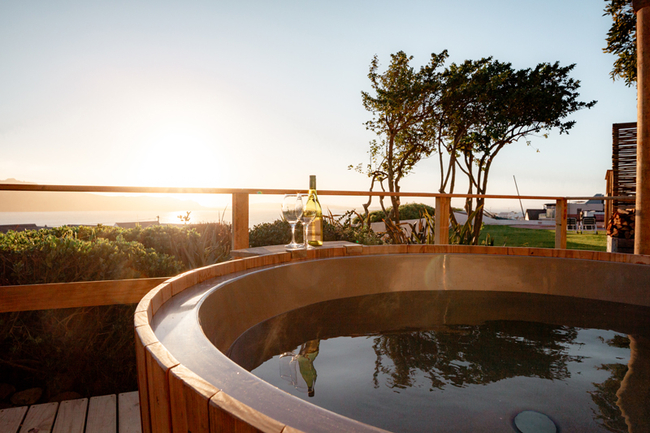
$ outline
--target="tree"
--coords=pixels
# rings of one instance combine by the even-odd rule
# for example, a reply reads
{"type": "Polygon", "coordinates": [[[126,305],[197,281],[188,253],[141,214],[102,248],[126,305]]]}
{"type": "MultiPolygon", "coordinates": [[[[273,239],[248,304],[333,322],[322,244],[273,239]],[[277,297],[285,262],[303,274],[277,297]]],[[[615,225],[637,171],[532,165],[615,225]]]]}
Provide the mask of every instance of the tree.
{"type": "MultiPolygon", "coordinates": [[[[357,170],[366,173],[371,179],[371,191],[377,181],[385,192],[384,182],[386,182],[389,192],[399,193],[401,180],[410,173],[417,162],[431,154],[434,149],[435,139],[435,123],[438,117],[435,113],[440,92],[440,73],[436,71],[442,66],[447,56],[446,50],[439,54],[432,54],[430,63],[416,71],[409,63],[414,58],[401,51],[391,55],[391,62],[385,73],[378,73],[379,63],[377,56],[372,59],[368,76],[375,94],[374,96],[367,92],[362,92],[363,107],[373,114],[373,118],[365,124],[367,129],[376,133],[380,139],[371,141],[369,150],[370,162],[364,170],[362,165],[357,166],[357,170]]],[[[400,196],[391,196],[392,208],[388,217],[399,223],[400,196]]],[[[365,207],[367,216],[369,202],[365,207]]],[[[386,209],[381,201],[382,209],[386,209]]]]}
{"type": "MultiPolygon", "coordinates": [[[[468,180],[468,194],[486,194],[490,169],[495,157],[507,145],[541,132],[559,128],[560,134],[567,133],[576,122],[565,120],[569,115],[582,108],[591,108],[597,101],[585,102],[578,101],[579,81],[570,78],[569,74],[575,65],[563,67],[558,64],[541,63],[533,69],[514,70],[510,63],[502,63],[489,57],[476,61],[466,61],[460,65],[452,64],[443,73],[443,90],[440,98],[441,114],[438,149],[441,174],[440,192],[454,193],[456,168],[465,174],[468,180]],[[446,167],[442,155],[443,149],[449,155],[446,167]]],[[[465,206],[468,216],[474,214],[473,229],[461,243],[477,243],[482,223],[483,211],[473,212],[484,207],[484,198],[467,198],[465,206]]]]}
{"type": "Polygon", "coordinates": [[[611,53],[617,56],[610,75],[613,79],[620,78],[624,80],[626,85],[630,86],[636,83],[637,79],[636,33],[636,18],[633,9],[632,0],[606,0],[607,4],[604,15],[610,15],[613,21],[606,38],[607,46],[602,50],[606,53],[611,53]]]}

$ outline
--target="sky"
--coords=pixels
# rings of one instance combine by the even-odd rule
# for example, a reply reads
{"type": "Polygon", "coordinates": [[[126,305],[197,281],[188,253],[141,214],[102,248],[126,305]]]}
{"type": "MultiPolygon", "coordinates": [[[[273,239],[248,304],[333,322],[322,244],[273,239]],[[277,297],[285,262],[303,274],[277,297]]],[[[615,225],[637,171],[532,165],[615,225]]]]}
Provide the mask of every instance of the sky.
{"type": "MultiPolygon", "coordinates": [[[[576,124],[569,134],[536,137],[507,146],[496,158],[489,177],[488,194],[516,194],[514,175],[522,195],[582,196],[605,192],[605,173],[611,166],[612,123],[636,121],[636,90],[609,76],[614,57],[601,51],[612,18],[603,16],[605,1],[583,0],[403,1],[164,1],[0,1],[0,177],[45,184],[265,188],[307,188],[309,175],[317,175],[319,190],[368,190],[369,179],[347,167],[368,161],[369,141],[376,137],[363,124],[372,117],[361,105],[361,91],[371,91],[367,73],[374,54],[384,71],[391,54],[401,50],[414,57],[411,64],[417,68],[428,62],[431,54],[449,50],[449,63],[490,56],[521,69],[545,62],[577,65],[570,76],[581,81],[581,101],[599,100],[595,107],[573,114],[576,124]]],[[[432,158],[420,162],[402,184],[402,191],[436,192],[439,180],[437,161],[432,158]]],[[[500,210],[519,210],[518,202],[491,203],[500,210]]],[[[326,203],[344,199],[327,197],[326,203]]]]}

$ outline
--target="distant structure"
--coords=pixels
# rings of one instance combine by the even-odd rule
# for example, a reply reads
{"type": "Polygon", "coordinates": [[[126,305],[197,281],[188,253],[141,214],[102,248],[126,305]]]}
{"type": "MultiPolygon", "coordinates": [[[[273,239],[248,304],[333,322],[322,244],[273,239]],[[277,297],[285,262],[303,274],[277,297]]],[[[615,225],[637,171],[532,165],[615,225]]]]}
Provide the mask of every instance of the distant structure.
{"type": "MultiPolygon", "coordinates": [[[[594,198],[586,201],[567,202],[567,217],[579,220],[587,213],[593,214],[598,222],[604,222],[604,211],[605,209],[604,200],[599,200],[594,198]]],[[[525,219],[527,220],[554,219],[556,211],[556,203],[548,203],[544,205],[544,209],[527,209],[525,219]]],[[[604,194],[595,194],[594,197],[602,197],[604,194]]]]}
{"type": "Polygon", "coordinates": [[[2,233],[6,233],[9,231],[16,231],[33,230],[37,230],[41,228],[35,224],[9,224],[7,225],[0,225],[0,232],[2,233]]]}

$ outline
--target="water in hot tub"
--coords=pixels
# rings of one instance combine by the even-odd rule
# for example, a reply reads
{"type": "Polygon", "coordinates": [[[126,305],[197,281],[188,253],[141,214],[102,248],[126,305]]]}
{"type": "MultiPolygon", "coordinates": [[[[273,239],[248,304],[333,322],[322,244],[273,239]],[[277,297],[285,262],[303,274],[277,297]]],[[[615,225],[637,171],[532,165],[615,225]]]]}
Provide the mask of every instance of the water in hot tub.
{"type": "MultiPolygon", "coordinates": [[[[303,329],[310,339],[296,343],[296,333],[289,331],[291,347],[282,347],[282,352],[273,355],[251,370],[255,375],[285,391],[319,406],[368,424],[396,432],[441,431],[516,431],[514,420],[520,412],[531,411],[543,414],[555,423],[559,431],[629,431],[616,394],[626,375],[630,358],[629,340],[626,333],[602,328],[602,320],[598,319],[599,328],[562,325],[523,320],[486,320],[479,323],[440,323],[424,328],[403,327],[397,330],[378,332],[374,329],[356,333],[361,329],[345,330],[338,336],[320,331],[312,308],[289,313],[291,317],[273,318],[287,327],[308,323],[303,329]]],[[[588,312],[581,312],[576,300],[567,300],[568,304],[561,307],[555,298],[549,308],[571,311],[575,314],[603,315],[590,302],[588,312]]],[[[615,305],[635,317],[644,317],[648,311],[615,305]]],[[[602,309],[612,308],[610,303],[601,303],[602,309]]],[[[332,307],[321,306],[323,311],[331,313],[332,307]]],[[[320,317],[325,322],[331,322],[331,317],[320,317]]],[[[344,306],[340,312],[350,314],[344,306]]],[[[338,321],[347,321],[344,314],[338,321]]]]}

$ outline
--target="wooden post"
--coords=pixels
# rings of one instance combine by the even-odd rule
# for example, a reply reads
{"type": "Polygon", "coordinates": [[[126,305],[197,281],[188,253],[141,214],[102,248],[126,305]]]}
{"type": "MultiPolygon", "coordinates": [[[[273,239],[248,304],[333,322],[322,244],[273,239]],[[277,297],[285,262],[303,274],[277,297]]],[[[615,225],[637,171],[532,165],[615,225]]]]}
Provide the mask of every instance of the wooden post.
{"type": "Polygon", "coordinates": [[[436,197],[435,208],[435,225],[434,242],[438,245],[444,245],[449,244],[449,226],[450,208],[451,198],[447,196],[436,197]]]}
{"type": "Polygon", "coordinates": [[[567,237],[567,200],[563,198],[564,199],[557,199],[556,202],[555,227],[555,249],[566,249],[567,237]]]}
{"type": "MultiPolygon", "coordinates": [[[[614,179],[614,175],[613,170],[607,170],[605,179],[606,181],[606,196],[610,197],[614,196],[614,185],[613,183],[614,179]]],[[[613,200],[606,200],[604,206],[605,214],[604,218],[605,230],[608,223],[613,214],[613,200]]]]}
{"type": "Polygon", "coordinates": [[[249,223],[249,198],[247,193],[232,193],[232,229],[233,235],[232,250],[245,249],[249,247],[249,231],[248,227],[249,223]]]}
{"type": "Polygon", "coordinates": [[[636,27],[637,43],[637,148],[636,183],[635,249],[635,254],[650,254],[650,0],[634,0],[633,5],[637,21],[636,27]]]}

